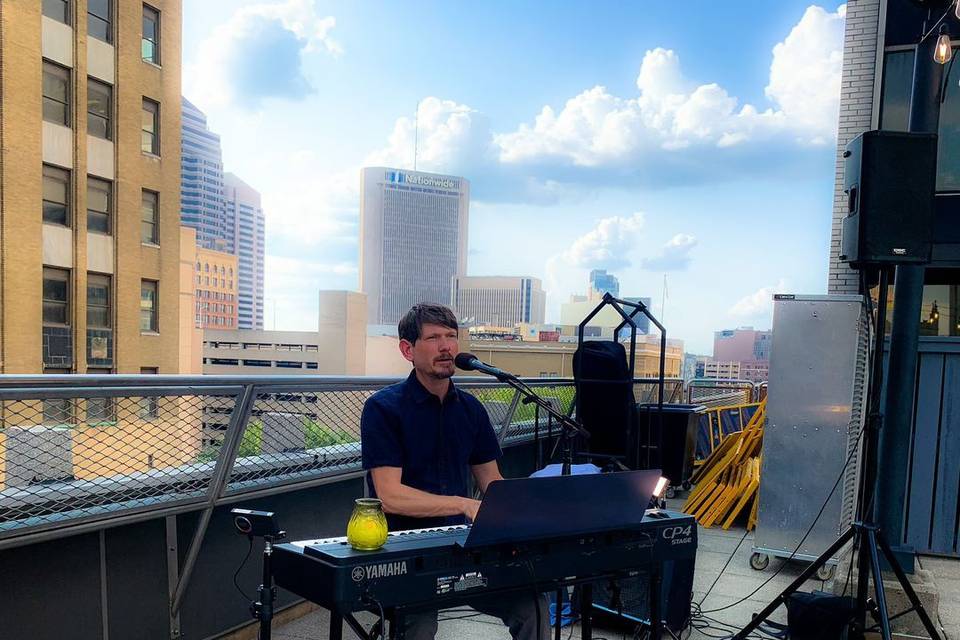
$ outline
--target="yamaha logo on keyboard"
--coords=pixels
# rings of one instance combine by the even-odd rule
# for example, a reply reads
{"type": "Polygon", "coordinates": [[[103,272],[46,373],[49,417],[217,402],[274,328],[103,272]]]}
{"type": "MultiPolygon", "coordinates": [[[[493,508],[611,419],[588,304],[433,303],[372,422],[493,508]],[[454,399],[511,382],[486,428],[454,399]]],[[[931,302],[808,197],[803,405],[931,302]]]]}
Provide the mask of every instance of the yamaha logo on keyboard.
{"type": "Polygon", "coordinates": [[[358,583],[369,579],[389,577],[404,575],[408,574],[407,561],[397,561],[356,567],[351,571],[351,576],[354,581],[358,583]]]}
{"type": "Polygon", "coordinates": [[[670,545],[675,545],[688,544],[692,542],[692,525],[688,525],[686,526],[677,526],[664,528],[661,533],[665,539],[670,540],[670,545]]]}

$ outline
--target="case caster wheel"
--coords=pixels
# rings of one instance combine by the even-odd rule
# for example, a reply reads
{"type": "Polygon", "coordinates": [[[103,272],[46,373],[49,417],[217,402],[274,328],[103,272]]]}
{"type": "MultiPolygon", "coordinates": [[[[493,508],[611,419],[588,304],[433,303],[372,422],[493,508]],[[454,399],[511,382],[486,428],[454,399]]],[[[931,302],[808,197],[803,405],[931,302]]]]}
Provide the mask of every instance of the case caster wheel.
{"type": "Polygon", "coordinates": [[[826,581],[830,580],[834,577],[836,570],[836,565],[824,565],[819,567],[816,573],[816,578],[822,581],[826,581]]]}
{"type": "Polygon", "coordinates": [[[769,555],[755,552],[751,556],[749,561],[752,569],[759,571],[766,569],[769,564],[770,559],[769,555]]]}
{"type": "Polygon", "coordinates": [[[692,485],[690,481],[684,481],[682,484],[682,489],[685,491],[689,491],[692,487],[692,485]]]}
{"type": "Polygon", "coordinates": [[[673,499],[676,495],[676,491],[674,487],[672,486],[668,486],[665,493],[665,497],[669,499],[673,499]]]}

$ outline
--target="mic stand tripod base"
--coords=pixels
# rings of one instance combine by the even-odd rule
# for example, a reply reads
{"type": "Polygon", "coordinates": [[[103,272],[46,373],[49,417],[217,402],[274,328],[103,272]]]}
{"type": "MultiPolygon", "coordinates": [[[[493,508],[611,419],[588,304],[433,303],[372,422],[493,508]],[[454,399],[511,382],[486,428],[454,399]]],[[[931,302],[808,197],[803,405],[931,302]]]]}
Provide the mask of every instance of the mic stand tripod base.
{"type": "MultiPolygon", "coordinates": [[[[861,554],[861,568],[866,564],[869,570],[858,575],[858,591],[866,589],[868,578],[872,578],[875,591],[876,605],[881,637],[885,640],[892,640],[891,632],[882,572],[879,558],[881,552],[897,578],[912,607],[903,613],[916,612],[931,640],[941,640],[941,636],[936,629],[889,545],[877,525],[872,523],[855,522],[787,587],[740,631],[733,636],[734,640],[746,640],[779,606],[787,604],[791,595],[799,590],[809,579],[852,539],[854,544],[851,562],[857,561],[856,554],[861,554]]],[[[854,624],[860,627],[852,637],[861,637],[866,628],[866,612],[863,602],[858,602],[854,624]]]]}

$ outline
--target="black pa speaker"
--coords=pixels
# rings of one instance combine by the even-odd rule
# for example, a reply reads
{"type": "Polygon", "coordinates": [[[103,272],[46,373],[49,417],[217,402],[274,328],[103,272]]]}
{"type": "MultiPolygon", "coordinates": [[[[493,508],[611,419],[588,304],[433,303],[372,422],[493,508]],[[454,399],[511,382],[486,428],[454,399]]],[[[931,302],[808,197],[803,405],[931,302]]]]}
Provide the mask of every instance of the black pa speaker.
{"type": "Polygon", "coordinates": [[[890,264],[925,264],[931,260],[936,180],[937,139],[935,134],[886,131],[868,131],[855,138],[845,147],[844,190],[847,196],[847,213],[842,225],[840,260],[854,266],[890,264]]]}

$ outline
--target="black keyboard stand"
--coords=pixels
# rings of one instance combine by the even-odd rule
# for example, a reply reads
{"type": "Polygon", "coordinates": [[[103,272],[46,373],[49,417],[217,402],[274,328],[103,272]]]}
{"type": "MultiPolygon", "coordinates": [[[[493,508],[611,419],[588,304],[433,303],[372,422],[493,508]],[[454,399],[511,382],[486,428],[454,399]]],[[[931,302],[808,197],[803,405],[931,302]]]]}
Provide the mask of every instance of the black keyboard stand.
{"type": "MultiPolygon", "coordinates": [[[[356,619],[352,612],[346,613],[331,611],[329,623],[329,640],[342,640],[344,622],[362,640],[404,640],[404,620],[406,615],[430,610],[430,607],[392,607],[387,612],[385,623],[389,622],[389,635],[381,628],[379,622],[369,631],[356,619]]],[[[659,563],[654,563],[650,565],[649,602],[650,622],[643,637],[650,640],[662,640],[666,636],[678,640],[678,636],[668,627],[661,617],[660,604],[662,589],[662,577],[659,563]]],[[[602,578],[592,577],[584,580],[574,579],[561,583],[560,588],[579,584],[581,640],[592,640],[593,622],[592,616],[593,582],[602,578]]],[[[508,595],[519,590],[503,591],[504,596],[508,595]]]]}

